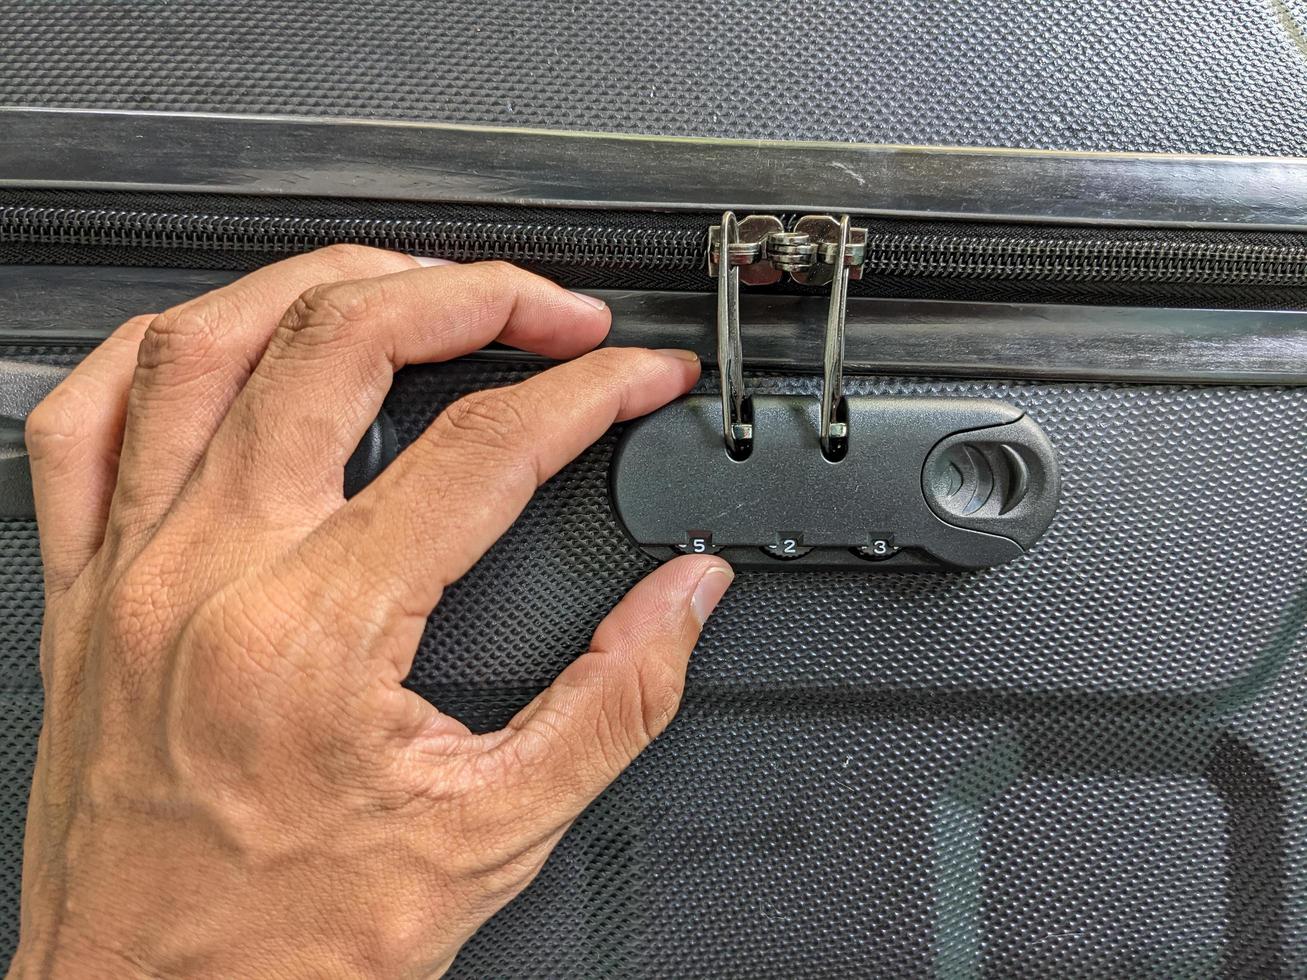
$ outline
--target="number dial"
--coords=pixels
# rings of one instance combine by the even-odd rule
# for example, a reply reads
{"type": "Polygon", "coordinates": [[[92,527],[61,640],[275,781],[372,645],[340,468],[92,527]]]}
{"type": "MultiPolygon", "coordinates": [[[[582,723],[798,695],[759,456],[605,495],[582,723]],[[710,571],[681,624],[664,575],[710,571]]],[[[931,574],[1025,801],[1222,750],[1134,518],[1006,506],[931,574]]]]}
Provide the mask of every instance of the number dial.
{"type": "Polygon", "coordinates": [[[894,544],[894,536],[890,534],[873,534],[866,545],[859,547],[854,552],[861,557],[873,561],[885,560],[894,557],[900,549],[894,544]]]}
{"type": "Polygon", "coordinates": [[[676,546],[677,550],[686,554],[717,554],[722,548],[713,544],[712,532],[693,530],[687,533],[685,543],[676,546]]]}
{"type": "Polygon", "coordinates": [[[803,546],[802,534],[785,532],[777,535],[773,543],[764,547],[763,551],[772,557],[781,560],[793,560],[801,557],[812,551],[811,547],[803,546]]]}

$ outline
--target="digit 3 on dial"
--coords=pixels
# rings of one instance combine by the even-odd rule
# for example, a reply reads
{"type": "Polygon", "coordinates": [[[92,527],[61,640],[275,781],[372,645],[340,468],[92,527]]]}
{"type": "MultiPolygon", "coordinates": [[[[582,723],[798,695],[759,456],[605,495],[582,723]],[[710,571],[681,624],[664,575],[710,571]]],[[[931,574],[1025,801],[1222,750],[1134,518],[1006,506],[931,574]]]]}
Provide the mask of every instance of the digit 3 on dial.
{"type": "Polygon", "coordinates": [[[858,556],[868,560],[875,561],[885,560],[893,557],[900,549],[895,546],[893,534],[874,533],[870,536],[867,544],[856,549],[855,552],[858,556]]]}

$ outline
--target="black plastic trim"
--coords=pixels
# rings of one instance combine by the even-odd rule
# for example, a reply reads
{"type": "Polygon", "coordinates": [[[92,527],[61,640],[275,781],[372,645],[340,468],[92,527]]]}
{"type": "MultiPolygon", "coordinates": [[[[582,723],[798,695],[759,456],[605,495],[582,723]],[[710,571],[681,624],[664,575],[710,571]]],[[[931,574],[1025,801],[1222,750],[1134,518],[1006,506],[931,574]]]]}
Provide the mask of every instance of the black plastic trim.
{"type": "MultiPolygon", "coordinates": [[[[1307,384],[1307,312],[1262,310],[1206,310],[962,302],[851,297],[848,302],[846,370],[856,373],[1052,378],[1188,383],[1307,384]]],[[[97,344],[116,324],[141,311],[156,311],[236,279],[232,272],[77,266],[0,266],[0,344],[87,347],[97,344]]],[[[819,371],[826,304],[821,297],[747,293],[742,298],[745,363],[753,370],[819,371]]],[[[702,293],[595,291],[612,307],[615,322],[608,343],[615,346],[683,347],[696,350],[708,365],[715,362],[714,298],[702,293]]],[[[531,358],[519,352],[497,349],[479,355],[499,359],[531,358]]]]}

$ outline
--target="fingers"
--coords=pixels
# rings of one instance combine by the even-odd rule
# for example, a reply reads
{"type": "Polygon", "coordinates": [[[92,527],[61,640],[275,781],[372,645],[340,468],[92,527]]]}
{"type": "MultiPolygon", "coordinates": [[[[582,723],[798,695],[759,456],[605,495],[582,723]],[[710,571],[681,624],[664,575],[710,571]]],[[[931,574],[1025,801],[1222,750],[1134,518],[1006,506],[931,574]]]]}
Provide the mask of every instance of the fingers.
{"type": "Polygon", "coordinates": [[[603,434],[615,422],[646,414],[688,391],[699,375],[699,363],[691,353],[610,347],[550,369],[514,386],[474,393],[453,404],[368,487],[329,517],[302,545],[305,564],[327,579],[330,589],[369,607],[389,609],[391,616],[426,619],[446,586],[464,574],[513,522],[539,486],[603,434]]]}
{"type": "Polygon", "coordinates": [[[498,786],[499,797],[513,800],[514,810],[544,829],[573,820],[666,726],[679,708],[688,660],[703,625],[733,580],[731,567],[718,558],[685,555],[659,568],[638,584],[597,628],[589,651],[572,663],[553,684],[515,717],[490,752],[488,778],[501,783],[506,772],[509,786],[498,786]]]}
{"type": "Polygon", "coordinates": [[[113,505],[110,532],[129,538],[149,533],[172,504],[261,355],[281,316],[302,292],[325,282],[381,275],[415,267],[415,260],[400,254],[356,246],[336,246],[270,265],[227,286],[155,316],[141,341],[138,362],[128,403],[119,480],[113,505]]]}
{"type": "Polygon", "coordinates": [[[109,506],[115,486],[126,406],[141,340],[152,318],[142,315],[121,325],[81,362],[28,416],[25,432],[38,518],[47,593],[54,595],[64,591],[88,563],[103,540],[109,506]]]}
{"type": "Polygon", "coordinates": [[[215,438],[209,454],[227,487],[240,499],[253,487],[276,499],[295,499],[305,493],[341,495],[341,469],[381,406],[395,370],[409,363],[440,361],[466,354],[495,340],[556,359],[569,358],[595,347],[609,331],[610,318],[607,307],[503,262],[479,264],[410,270],[372,279],[326,284],[302,293],[281,320],[263,356],[215,438]],[[275,428],[259,424],[265,419],[277,419],[275,428]]]}

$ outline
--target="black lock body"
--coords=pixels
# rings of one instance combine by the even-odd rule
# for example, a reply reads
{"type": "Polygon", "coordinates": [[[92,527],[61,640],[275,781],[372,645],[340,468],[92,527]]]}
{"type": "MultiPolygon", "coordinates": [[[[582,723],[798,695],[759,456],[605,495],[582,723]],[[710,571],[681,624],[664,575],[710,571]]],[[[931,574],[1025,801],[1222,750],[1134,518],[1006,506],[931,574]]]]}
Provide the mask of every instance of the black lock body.
{"type": "Polygon", "coordinates": [[[855,569],[982,568],[1015,559],[1036,543],[1055,515],[1059,488],[1058,465],[1053,446],[1035,422],[1014,406],[984,399],[859,397],[847,399],[848,439],[843,457],[833,461],[822,454],[818,440],[819,403],[810,397],[756,396],[752,399],[753,443],[746,458],[733,459],[722,442],[720,401],[692,395],[632,424],[621,439],[612,463],[611,486],[615,509],[629,536],[649,554],[662,560],[681,552],[719,553],[741,567],[780,569],[843,568],[855,569]]]}

